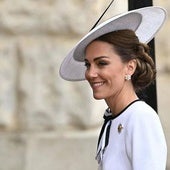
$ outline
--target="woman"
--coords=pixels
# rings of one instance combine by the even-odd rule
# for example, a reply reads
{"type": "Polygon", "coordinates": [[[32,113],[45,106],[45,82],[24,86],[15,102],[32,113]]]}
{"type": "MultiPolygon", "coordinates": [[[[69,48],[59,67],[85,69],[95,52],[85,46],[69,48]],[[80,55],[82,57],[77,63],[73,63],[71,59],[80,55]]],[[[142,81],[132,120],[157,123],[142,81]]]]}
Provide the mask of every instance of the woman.
{"type": "Polygon", "coordinates": [[[99,169],[106,170],[165,170],[166,166],[167,147],[161,124],[157,114],[155,112],[150,106],[143,101],[139,99],[136,93],[149,85],[154,81],[156,72],[154,63],[149,55],[149,48],[146,43],[150,41],[161,26],[165,17],[165,12],[163,9],[156,7],[149,7],[125,13],[125,14],[115,17],[99,26],[84,37],[68,55],[61,66],[60,73],[62,77],[68,80],[82,80],[85,78],[89,83],[92,89],[94,98],[97,99],[104,99],[108,107],[104,115],[105,120],[99,136],[96,159],[97,159],[99,165],[99,169]]]}
{"type": "Polygon", "coordinates": [[[165,169],[166,161],[166,145],[161,125],[157,115],[154,110],[143,101],[139,100],[136,92],[148,86],[155,78],[155,68],[152,59],[149,55],[149,49],[147,45],[140,43],[133,30],[119,30],[103,35],[92,42],[87,46],[85,56],[85,64],[87,68],[85,75],[93,91],[93,95],[95,99],[105,99],[105,100],[109,108],[106,112],[104,117],[111,116],[107,124],[109,128],[108,146],[106,146],[105,141],[102,147],[102,140],[100,137],[97,156],[98,161],[102,169],[111,170],[155,170],[161,170],[165,169]]]}

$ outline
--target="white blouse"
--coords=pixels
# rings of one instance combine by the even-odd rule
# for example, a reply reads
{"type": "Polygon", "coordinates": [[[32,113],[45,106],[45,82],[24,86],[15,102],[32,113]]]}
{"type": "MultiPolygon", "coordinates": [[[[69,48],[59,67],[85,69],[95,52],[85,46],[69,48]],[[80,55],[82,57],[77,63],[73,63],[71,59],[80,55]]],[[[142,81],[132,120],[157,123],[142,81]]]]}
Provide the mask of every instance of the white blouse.
{"type": "Polygon", "coordinates": [[[154,110],[150,106],[144,102],[139,100],[132,103],[123,110],[119,115],[114,118],[110,115],[112,114],[106,111],[104,116],[107,120],[103,128],[103,132],[101,132],[101,137],[99,137],[99,141],[96,158],[98,162],[100,170],[165,170],[166,168],[167,152],[167,148],[165,138],[161,124],[158,116],[154,110]]]}

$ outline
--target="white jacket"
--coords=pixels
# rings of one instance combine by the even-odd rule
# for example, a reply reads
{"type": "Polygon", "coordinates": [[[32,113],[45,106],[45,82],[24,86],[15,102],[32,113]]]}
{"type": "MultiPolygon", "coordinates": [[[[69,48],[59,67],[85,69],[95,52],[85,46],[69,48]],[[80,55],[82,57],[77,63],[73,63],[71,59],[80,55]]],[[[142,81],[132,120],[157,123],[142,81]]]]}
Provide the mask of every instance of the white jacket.
{"type": "MultiPolygon", "coordinates": [[[[104,170],[165,170],[166,168],[167,152],[167,148],[165,138],[159,118],[155,111],[148,105],[142,101],[136,101],[131,104],[118,115],[117,117],[113,118],[107,122],[103,134],[99,143],[98,149],[97,158],[99,165],[99,169],[104,170]],[[108,144],[105,148],[106,138],[108,132],[109,134],[108,144]]],[[[106,118],[109,113],[106,112],[105,114],[106,118]]]]}

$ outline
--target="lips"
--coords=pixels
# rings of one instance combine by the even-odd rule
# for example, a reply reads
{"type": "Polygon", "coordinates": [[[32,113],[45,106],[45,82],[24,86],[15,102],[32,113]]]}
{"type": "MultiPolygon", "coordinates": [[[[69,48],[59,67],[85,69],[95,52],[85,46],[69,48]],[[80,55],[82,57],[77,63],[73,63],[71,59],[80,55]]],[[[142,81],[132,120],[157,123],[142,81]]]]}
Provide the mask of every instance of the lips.
{"type": "Polygon", "coordinates": [[[92,88],[95,89],[100,87],[104,85],[104,82],[92,82],[90,83],[92,88]]]}

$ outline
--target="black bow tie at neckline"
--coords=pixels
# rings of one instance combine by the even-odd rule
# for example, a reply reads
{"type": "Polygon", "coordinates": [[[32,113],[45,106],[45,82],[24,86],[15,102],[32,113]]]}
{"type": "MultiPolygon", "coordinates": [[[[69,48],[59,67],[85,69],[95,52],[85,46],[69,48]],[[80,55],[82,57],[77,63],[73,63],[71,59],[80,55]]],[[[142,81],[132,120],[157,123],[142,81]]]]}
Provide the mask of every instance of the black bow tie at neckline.
{"type": "Polygon", "coordinates": [[[100,132],[100,133],[98,141],[97,150],[96,159],[98,162],[99,164],[102,160],[102,157],[107,146],[108,146],[110,133],[110,129],[112,122],[111,120],[114,118],[109,110],[107,109],[103,117],[105,119],[104,122],[104,123],[100,132]],[[102,137],[103,135],[103,139],[102,137]],[[102,142],[101,140],[102,138],[102,142]]]}
{"type": "MultiPolygon", "coordinates": [[[[98,141],[98,145],[97,145],[98,147],[102,136],[107,123],[109,123],[107,122],[115,118],[113,117],[111,112],[109,108],[108,108],[105,113],[103,117],[104,118],[104,122],[101,130],[100,133],[98,141]]],[[[107,127],[107,129],[106,133],[108,137],[109,137],[110,127],[111,126],[107,127]]],[[[107,141],[106,146],[108,145],[108,140],[109,138],[105,141],[107,141]]]]}

